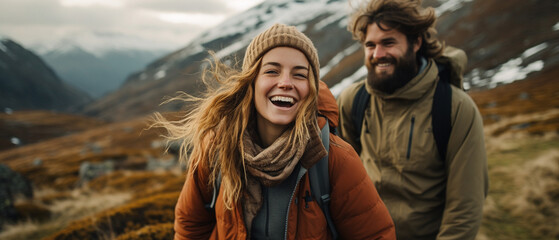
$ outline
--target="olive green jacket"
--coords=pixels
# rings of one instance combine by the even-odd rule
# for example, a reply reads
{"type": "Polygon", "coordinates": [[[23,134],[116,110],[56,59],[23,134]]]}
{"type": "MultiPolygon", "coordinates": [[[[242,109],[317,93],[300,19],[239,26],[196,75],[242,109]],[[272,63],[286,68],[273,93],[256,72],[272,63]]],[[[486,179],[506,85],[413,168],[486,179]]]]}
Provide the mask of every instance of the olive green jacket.
{"type": "MultiPolygon", "coordinates": [[[[431,125],[431,112],[433,97],[438,79],[438,69],[434,60],[429,58],[424,69],[406,85],[392,94],[386,94],[372,89],[364,80],[350,86],[341,93],[337,100],[340,110],[340,135],[356,149],[369,175],[386,205],[394,221],[398,239],[474,239],[481,223],[483,203],[488,190],[488,178],[482,119],[474,101],[462,90],[452,85],[451,135],[448,143],[447,156],[442,160],[437,150],[431,125]],[[370,108],[366,109],[361,133],[357,133],[352,121],[351,110],[355,94],[364,83],[371,96],[370,108]],[[355,138],[359,136],[363,147],[356,146],[355,138]]],[[[461,82],[463,70],[467,61],[464,51],[449,47],[440,61],[450,63],[452,71],[451,82],[461,82]]]]}

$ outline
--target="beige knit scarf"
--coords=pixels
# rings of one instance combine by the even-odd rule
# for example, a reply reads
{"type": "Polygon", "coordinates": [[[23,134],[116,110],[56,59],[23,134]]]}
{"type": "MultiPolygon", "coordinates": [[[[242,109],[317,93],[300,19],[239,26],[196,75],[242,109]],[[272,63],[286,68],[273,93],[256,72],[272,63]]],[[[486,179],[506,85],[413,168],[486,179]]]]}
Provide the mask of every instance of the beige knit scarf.
{"type": "Polygon", "coordinates": [[[303,167],[308,168],[316,163],[327,154],[325,149],[321,142],[317,126],[309,123],[309,129],[310,135],[301,141],[289,142],[290,136],[294,133],[293,128],[286,130],[273,144],[266,148],[263,148],[257,144],[258,134],[255,129],[248,129],[243,136],[245,162],[248,171],[246,184],[242,199],[242,202],[245,224],[250,235],[252,221],[257,214],[262,204],[262,193],[261,185],[268,187],[276,186],[291,175],[299,161],[303,167]]]}

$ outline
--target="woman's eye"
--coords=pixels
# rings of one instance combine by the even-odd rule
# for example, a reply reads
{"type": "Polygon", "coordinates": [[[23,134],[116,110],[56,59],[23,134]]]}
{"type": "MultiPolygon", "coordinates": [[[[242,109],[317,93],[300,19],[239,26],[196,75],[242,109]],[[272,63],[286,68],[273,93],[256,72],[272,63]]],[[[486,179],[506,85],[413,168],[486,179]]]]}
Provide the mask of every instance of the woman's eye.
{"type": "Polygon", "coordinates": [[[276,74],[279,73],[275,70],[267,70],[263,73],[268,74],[276,74]]]}
{"type": "Polygon", "coordinates": [[[303,74],[295,74],[295,77],[307,79],[308,78],[307,75],[303,74]]]}

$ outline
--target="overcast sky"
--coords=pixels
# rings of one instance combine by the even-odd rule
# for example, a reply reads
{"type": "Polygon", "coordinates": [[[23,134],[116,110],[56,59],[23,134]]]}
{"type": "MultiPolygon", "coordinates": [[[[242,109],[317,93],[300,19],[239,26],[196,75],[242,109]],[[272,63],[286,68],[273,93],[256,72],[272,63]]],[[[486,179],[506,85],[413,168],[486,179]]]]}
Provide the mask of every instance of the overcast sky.
{"type": "Polygon", "coordinates": [[[149,49],[170,51],[183,47],[194,37],[206,29],[216,25],[228,17],[247,9],[264,0],[0,0],[0,36],[11,38],[28,48],[41,51],[62,45],[67,45],[75,43],[89,50],[100,51],[109,48],[132,48],[149,49]]]}

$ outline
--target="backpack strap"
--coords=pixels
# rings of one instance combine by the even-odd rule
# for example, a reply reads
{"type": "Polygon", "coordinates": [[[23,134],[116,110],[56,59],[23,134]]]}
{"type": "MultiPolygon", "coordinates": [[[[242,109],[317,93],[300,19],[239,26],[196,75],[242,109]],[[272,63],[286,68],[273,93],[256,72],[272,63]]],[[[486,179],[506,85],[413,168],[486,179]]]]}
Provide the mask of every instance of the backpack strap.
{"type": "Polygon", "coordinates": [[[452,91],[450,83],[450,74],[447,67],[441,64],[437,64],[439,71],[439,80],[437,84],[433,99],[431,114],[432,116],[432,123],[431,121],[434,136],[438,151],[442,160],[446,159],[447,148],[451,130],[452,129],[451,122],[452,95],[452,91]]]}
{"type": "Polygon", "coordinates": [[[365,83],[359,89],[355,96],[352,107],[351,116],[352,116],[353,124],[356,129],[356,137],[354,140],[359,147],[359,152],[362,148],[360,138],[363,125],[364,117],[366,108],[369,106],[371,96],[366,90],[365,83]]]}
{"type": "MultiPolygon", "coordinates": [[[[308,170],[311,191],[313,196],[319,205],[324,214],[329,228],[332,234],[333,239],[338,239],[338,233],[331,217],[329,205],[330,199],[329,167],[328,164],[328,154],[308,170]]],[[[212,199],[210,203],[204,204],[207,210],[215,213],[215,205],[219,192],[221,181],[221,172],[219,172],[218,177],[215,182],[212,199]]],[[[330,130],[328,122],[327,120],[325,125],[321,131],[321,140],[327,152],[329,151],[329,138],[330,130]]]]}
{"type": "Polygon", "coordinates": [[[221,171],[219,171],[218,174],[218,176],[214,183],[213,194],[211,202],[205,204],[205,208],[213,212],[216,210],[214,210],[218,194],[219,194],[221,182],[221,171]]]}
{"type": "MultiPolygon", "coordinates": [[[[322,158],[322,159],[309,169],[309,176],[311,191],[312,194],[322,210],[326,219],[328,226],[332,234],[333,239],[338,239],[338,233],[331,217],[329,205],[330,199],[329,167],[328,164],[328,155],[322,158]]],[[[322,128],[321,133],[321,139],[324,146],[327,152],[329,151],[329,133],[330,133],[328,121],[326,121],[326,125],[322,128]]]]}
{"type": "MultiPolygon", "coordinates": [[[[431,123],[436,144],[441,159],[445,159],[451,130],[452,129],[451,122],[452,94],[452,90],[450,84],[450,71],[448,67],[442,64],[437,63],[439,79],[436,88],[431,109],[432,119],[431,123]]],[[[353,123],[357,130],[357,135],[355,141],[358,145],[360,149],[362,148],[360,140],[364,119],[365,111],[370,102],[370,94],[366,91],[365,84],[363,84],[356,94],[353,102],[352,111],[353,123]]]]}

